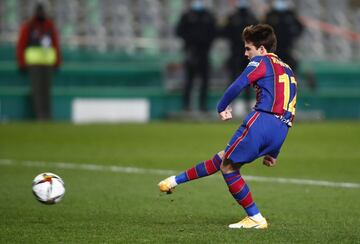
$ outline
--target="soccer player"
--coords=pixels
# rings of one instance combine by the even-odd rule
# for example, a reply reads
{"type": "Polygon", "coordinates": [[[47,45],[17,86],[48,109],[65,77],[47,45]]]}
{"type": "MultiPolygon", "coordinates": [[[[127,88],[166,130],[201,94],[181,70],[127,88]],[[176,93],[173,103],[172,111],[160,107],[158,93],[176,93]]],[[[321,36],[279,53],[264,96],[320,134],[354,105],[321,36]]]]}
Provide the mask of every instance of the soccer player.
{"type": "Polygon", "coordinates": [[[266,24],[259,24],[246,27],[242,34],[245,45],[245,55],[249,58],[250,62],[243,72],[226,91],[218,104],[217,109],[221,120],[225,121],[232,118],[232,112],[229,106],[245,87],[250,86],[255,88],[257,101],[253,111],[249,113],[231,139],[225,149],[214,155],[211,159],[204,161],[176,176],[170,176],[158,184],[161,192],[171,193],[174,186],[196,179],[213,174],[220,170],[232,196],[244,209],[247,215],[244,219],[237,223],[230,224],[228,228],[250,228],[263,229],[268,227],[267,220],[263,217],[253,199],[249,188],[239,171],[241,167],[263,156],[263,164],[270,167],[275,165],[282,145],[293,122],[295,112],[297,85],[294,75],[290,67],[279,59],[275,54],[277,41],[272,27],[266,24]]]}

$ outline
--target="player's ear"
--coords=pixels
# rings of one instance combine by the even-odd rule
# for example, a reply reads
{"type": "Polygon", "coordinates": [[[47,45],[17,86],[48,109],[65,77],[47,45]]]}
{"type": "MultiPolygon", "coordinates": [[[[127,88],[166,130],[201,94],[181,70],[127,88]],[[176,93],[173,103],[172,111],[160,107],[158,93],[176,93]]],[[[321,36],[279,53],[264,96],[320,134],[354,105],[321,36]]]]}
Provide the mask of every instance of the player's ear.
{"type": "Polygon", "coordinates": [[[266,50],[264,46],[262,45],[259,47],[260,51],[261,54],[265,54],[266,50]]]}

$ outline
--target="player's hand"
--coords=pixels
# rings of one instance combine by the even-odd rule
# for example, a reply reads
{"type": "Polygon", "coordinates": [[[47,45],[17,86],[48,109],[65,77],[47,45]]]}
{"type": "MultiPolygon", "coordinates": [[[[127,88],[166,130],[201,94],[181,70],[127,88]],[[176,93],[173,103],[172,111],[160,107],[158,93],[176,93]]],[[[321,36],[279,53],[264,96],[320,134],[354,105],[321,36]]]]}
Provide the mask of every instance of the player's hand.
{"type": "Polygon", "coordinates": [[[269,167],[272,167],[276,165],[276,161],[277,161],[276,159],[268,155],[267,155],[265,156],[264,156],[263,160],[263,164],[269,167]]]}
{"type": "Polygon", "coordinates": [[[231,114],[232,110],[229,108],[228,108],[223,111],[219,113],[219,115],[220,119],[224,121],[232,119],[232,112],[231,114]]]}

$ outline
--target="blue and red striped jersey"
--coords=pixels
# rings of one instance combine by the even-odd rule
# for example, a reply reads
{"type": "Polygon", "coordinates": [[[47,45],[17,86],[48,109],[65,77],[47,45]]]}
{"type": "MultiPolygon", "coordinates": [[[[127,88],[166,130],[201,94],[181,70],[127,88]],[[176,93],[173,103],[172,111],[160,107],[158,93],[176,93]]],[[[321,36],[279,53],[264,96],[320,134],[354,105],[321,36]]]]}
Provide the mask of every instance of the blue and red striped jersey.
{"type": "Polygon", "coordinates": [[[274,54],[271,53],[266,55],[253,57],[243,72],[232,84],[225,92],[218,104],[217,109],[219,113],[225,110],[228,105],[235,99],[246,86],[250,85],[254,87],[256,91],[256,104],[254,108],[256,110],[271,113],[292,121],[295,115],[297,88],[297,83],[293,72],[287,64],[283,62],[274,54]]]}

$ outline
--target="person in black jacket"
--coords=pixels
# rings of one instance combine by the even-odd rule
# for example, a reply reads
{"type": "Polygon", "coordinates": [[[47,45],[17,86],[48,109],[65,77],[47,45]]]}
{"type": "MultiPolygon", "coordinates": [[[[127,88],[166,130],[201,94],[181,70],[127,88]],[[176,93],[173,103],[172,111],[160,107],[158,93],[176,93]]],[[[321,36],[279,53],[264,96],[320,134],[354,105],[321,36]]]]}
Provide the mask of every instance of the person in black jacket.
{"type": "Polygon", "coordinates": [[[275,31],[277,38],[278,42],[277,55],[285,62],[296,72],[298,66],[298,62],[293,56],[292,52],[295,42],[300,36],[304,28],[297,15],[291,8],[291,3],[287,0],[273,0],[272,7],[266,15],[265,22],[273,27],[275,31]]]}
{"type": "MultiPolygon", "coordinates": [[[[228,40],[230,46],[229,55],[226,64],[229,74],[229,85],[236,80],[236,79],[242,72],[248,64],[249,61],[244,54],[245,53],[244,44],[241,34],[245,27],[257,24],[258,21],[253,13],[249,7],[249,3],[248,0],[240,0],[237,2],[237,6],[236,10],[227,16],[224,25],[220,27],[220,35],[228,40]]],[[[245,101],[247,110],[251,110],[251,93],[250,88],[245,89],[244,97],[245,101]]]]}
{"type": "Polygon", "coordinates": [[[198,75],[201,79],[199,102],[200,110],[206,113],[210,70],[209,53],[216,34],[216,21],[212,12],[206,8],[204,2],[200,0],[196,0],[191,3],[190,9],[183,13],[176,27],[176,35],[183,40],[184,61],[185,75],[185,83],[183,93],[183,109],[186,111],[191,111],[192,107],[191,100],[191,92],[194,84],[194,80],[198,75]]]}

